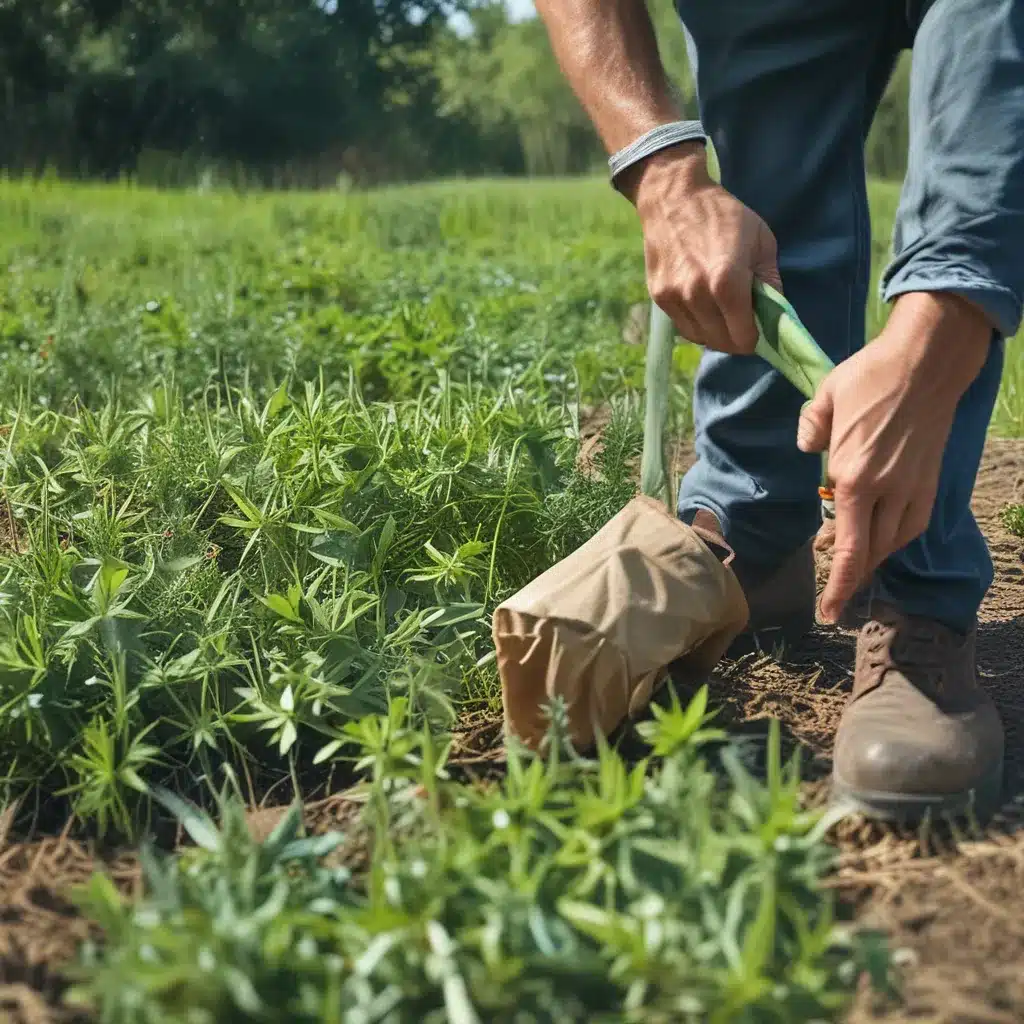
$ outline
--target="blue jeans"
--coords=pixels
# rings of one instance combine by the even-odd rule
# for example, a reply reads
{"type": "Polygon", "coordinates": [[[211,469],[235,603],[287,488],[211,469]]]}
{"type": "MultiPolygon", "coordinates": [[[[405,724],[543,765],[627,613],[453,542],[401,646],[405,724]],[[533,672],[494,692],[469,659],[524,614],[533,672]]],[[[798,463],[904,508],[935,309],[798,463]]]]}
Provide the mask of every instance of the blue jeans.
{"type": "MultiPolygon", "coordinates": [[[[864,164],[864,141],[900,51],[913,46],[908,170],[896,219],[892,260],[881,282],[885,300],[913,291],[951,291],[978,302],[999,326],[986,365],[959,405],[945,454],[936,504],[926,533],[886,561],[873,580],[873,595],[966,631],[992,581],[992,562],[969,502],[1001,379],[1004,339],[1018,330],[1024,293],[1024,2],[1013,0],[677,0],[694,68],[701,116],[719,158],[723,185],[764,219],[776,235],[784,290],[810,331],[834,360],[841,361],[864,345],[871,242],[864,164]]],[[[765,564],[780,560],[812,537],[819,523],[819,457],[799,452],[794,441],[802,398],[789,383],[755,357],[729,356],[705,351],[695,381],[694,412],[698,461],[681,483],[679,515],[704,506],[717,514],[738,557],[765,564]]]]}

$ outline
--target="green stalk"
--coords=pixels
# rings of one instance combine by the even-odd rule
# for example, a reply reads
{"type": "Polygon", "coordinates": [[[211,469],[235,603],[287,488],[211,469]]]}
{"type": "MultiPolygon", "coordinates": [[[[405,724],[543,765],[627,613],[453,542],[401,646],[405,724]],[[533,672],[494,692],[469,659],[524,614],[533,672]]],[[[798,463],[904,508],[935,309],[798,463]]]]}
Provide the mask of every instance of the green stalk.
{"type": "Polygon", "coordinates": [[[667,419],[674,344],[674,324],[666,313],[652,301],[645,370],[645,412],[644,435],[641,465],[641,492],[647,496],[663,500],[670,509],[673,503],[672,483],[664,449],[664,432],[667,419]]]}
{"type": "MultiPolygon", "coordinates": [[[[755,281],[754,290],[755,317],[759,328],[759,337],[755,352],[786,377],[808,401],[812,400],[824,379],[835,365],[814,340],[800,320],[792,306],[779,292],[760,281],[755,281]]],[[[821,483],[823,487],[830,487],[828,468],[828,450],[822,452],[821,483]]]]}
{"type": "Polygon", "coordinates": [[[791,304],[775,289],[759,280],[754,283],[754,310],[759,332],[759,336],[755,352],[786,377],[808,401],[813,399],[822,381],[834,368],[834,364],[818,345],[799,319],[791,304]]]}
{"type": "MultiPolygon", "coordinates": [[[[783,375],[809,401],[813,398],[822,382],[835,366],[803,325],[791,304],[776,289],[756,280],[753,290],[754,312],[759,334],[755,352],[783,375]]],[[[645,374],[646,401],[643,451],[641,465],[641,491],[646,495],[664,500],[669,508],[673,506],[674,496],[664,448],[664,433],[667,417],[674,337],[674,326],[670,318],[652,301],[645,374]]],[[[822,483],[828,485],[827,452],[822,455],[822,483]]]]}

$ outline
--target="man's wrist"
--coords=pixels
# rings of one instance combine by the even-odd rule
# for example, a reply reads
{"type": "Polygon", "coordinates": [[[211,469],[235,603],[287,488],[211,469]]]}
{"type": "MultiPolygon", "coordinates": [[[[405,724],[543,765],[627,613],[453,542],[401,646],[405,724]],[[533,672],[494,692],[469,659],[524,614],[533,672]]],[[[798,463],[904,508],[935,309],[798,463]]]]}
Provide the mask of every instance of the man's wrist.
{"type": "Polygon", "coordinates": [[[952,292],[911,292],[897,297],[883,335],[898,341],[904,346],[912,367],[922,372],[937,374],[934,384],[944,385],[950,399],[956,402],[972,383],[985,363],[992,340],[994,327],[988,316],[979,306],[952,292]]]}
{"type": "Polygon", "coordinates": [[[682,186],[684,191],[691,189],[695,190],[711,181],[707,166],[706,145],[699,141],[689,141],[659,151],[627,169],[616,180],[616,187],[636,208],[641,208],[643,192],[658,191],[658,183],[670,181],[677,187],[682,186]]]}

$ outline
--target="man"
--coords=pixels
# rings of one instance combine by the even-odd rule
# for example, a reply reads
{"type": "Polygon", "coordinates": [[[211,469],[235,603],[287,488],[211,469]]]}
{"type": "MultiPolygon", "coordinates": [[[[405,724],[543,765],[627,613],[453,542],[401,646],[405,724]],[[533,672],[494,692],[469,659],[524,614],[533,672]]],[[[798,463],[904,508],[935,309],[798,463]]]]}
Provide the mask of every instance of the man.
{"type": "Polygon", "coordinates": [[[732,547],[751,610],[751,633],[793,642],[811,627],[816,613],[813,557],[820,451],[828,449],[836,503],[834,563],[817,611],[821,621],[837,622],[863,608],[852,697],[839,725],[834,758],[834,788],[869,813],[890,817],[954,811],[999,798],[1004,735],[996,708],[977,682],[974,657],[976,612],[992,580],[992,563],[969,503],[1001,377],[1004,339],[1018,331],[1024,287],[1024,1],[1014,0],[677,0],[697,84],[701,123],[680,123],[643,0],[536,0],[560,64],[612,156],[613,183],[634,203],[643,226],[649,292],[687,339],[706,347],[695,383],[696,464],[682,482],[678,511],[683,520],[712,529],[732,547]],[[880,336],[864,346],[870,239],[863,151],[866,135],[900,50],[913,47],[908,168],[894,231],[894,257],[881,282],[892,312],[880,336]],[[793,387],[754,356],[753,278],[781,288],[837,367],[807,409],[793,387]],[[702,131],[712,139],[720,165],[721,187],[708,176],[702,131]]]}

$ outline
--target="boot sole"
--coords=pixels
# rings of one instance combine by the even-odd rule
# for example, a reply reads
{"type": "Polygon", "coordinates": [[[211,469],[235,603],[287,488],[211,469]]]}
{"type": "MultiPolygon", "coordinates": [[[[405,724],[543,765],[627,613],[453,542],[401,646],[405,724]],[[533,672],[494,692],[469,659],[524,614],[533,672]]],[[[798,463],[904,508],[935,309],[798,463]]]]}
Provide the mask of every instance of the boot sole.
{"type": "Polygon", "coordinates": [[[975,787],[966,791],[948,794],[908,794],[893,792],[863,790],[846,784],[834,774],[832,778],[832,803],[848,806],[853,811],[873,819],[904,824],[914,824],[929,816],[933,818],[972,816],[980,820],[988,818],[998,810],[1001,805],[1003,778],[1003,763],[999,762],[985,774],[975,787]]]}

